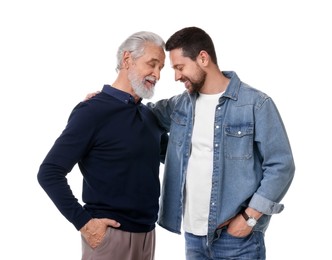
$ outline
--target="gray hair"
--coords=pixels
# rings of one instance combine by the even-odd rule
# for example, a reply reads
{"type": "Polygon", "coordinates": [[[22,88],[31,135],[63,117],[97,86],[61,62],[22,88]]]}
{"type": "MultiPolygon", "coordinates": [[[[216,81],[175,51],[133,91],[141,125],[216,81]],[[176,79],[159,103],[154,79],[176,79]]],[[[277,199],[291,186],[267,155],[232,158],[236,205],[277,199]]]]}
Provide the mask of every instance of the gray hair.
{"type": "Polygon", "coordinates": [[[121,68],[121,66],[123,59],[123,54],[126,50],[127,51],[131,53],[133,57],[133,59],[136,59],[144,55],[145,44],[148,42],[152,43],[165,49],[165,43],[163,39],[158,35],[154,33],[146,31],[141,31],[136,33],[135,33],[128,37],[119,47],[117,53],[117,65],[116,69],[117,73],[121,68]]]}

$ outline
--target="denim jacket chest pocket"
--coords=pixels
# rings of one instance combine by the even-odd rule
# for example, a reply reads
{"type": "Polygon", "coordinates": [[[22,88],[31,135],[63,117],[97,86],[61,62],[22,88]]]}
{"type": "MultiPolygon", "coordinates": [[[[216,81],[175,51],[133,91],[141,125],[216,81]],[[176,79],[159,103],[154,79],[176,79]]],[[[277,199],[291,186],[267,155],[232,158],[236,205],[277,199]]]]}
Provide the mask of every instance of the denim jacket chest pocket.
{"type": "Polygon", "coordinates": [[[243,160],[250,159],[253,154],[253,143],[254,127],[252,123],[237,125],[229,125],[225,126],[224,138],[224,149],[225,155],[227,159],[238,160],[243,160]]]}
{"type": "Polygon", "coordinates": [[[180,145],[184,142],[188,119],[188,115],[183,112],[179,111],[175,111],[170,115],[171,121],[171,125],[170,132],[169,141],[175,144],[180,145]]]}

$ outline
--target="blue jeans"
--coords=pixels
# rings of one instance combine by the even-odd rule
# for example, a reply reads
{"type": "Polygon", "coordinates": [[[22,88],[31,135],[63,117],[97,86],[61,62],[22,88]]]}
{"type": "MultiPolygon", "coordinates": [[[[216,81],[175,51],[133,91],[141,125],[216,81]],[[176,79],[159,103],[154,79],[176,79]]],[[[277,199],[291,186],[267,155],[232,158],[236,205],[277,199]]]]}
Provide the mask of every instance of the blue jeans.
{"type": "Polygon", "coordinates": [[[192,234],[186,232],[185,235],[186,257],[187,260],[266,260],[265,251],[264,234],[260,232],[253,232],[246,237],[241,238],[235,237],[227,233],[227,228],[223,228],[216,231],[216,236],[214,241],[211,246],[207,246],[207,236],[196,236],[192,234]]]}

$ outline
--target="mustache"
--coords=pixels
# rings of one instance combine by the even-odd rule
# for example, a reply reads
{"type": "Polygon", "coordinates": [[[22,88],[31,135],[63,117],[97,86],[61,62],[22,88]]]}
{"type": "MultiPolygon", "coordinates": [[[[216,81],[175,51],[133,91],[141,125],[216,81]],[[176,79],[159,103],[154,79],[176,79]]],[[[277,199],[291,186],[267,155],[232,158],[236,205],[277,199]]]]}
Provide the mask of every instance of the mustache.
{"type": "Polygon", "coordinates": [[[155,85],[158,81],[155,77],[151,76],[148,76],[144,78],[145,81],[149,81],[151,83],[155,85]]]}
{"type": "Polygon", "coordinates": [[[178,80],[183,83],[187,81],[192,82],[186,77],[182,77],[178,80]]]}

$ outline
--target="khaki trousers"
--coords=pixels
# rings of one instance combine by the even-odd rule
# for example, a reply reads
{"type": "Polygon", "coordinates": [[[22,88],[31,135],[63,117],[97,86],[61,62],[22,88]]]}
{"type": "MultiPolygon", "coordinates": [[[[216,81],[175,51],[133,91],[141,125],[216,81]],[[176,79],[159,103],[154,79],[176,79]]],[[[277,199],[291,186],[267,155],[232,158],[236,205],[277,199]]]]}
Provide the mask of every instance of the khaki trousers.
{"type": "Polygon", "coordinates": [[[101,244],[97,248],[93,249],[87,244],[83,236],[82,237],[82,260],[154,260],[155,252],[155,229],[147,233],[135,233],[127,232],[116,229],[109,227],[101,244]]]}

